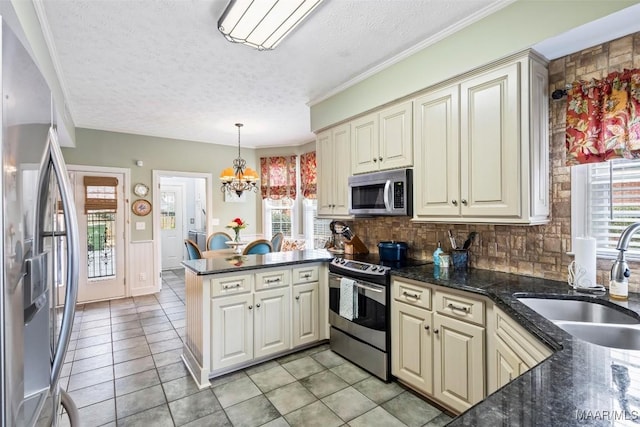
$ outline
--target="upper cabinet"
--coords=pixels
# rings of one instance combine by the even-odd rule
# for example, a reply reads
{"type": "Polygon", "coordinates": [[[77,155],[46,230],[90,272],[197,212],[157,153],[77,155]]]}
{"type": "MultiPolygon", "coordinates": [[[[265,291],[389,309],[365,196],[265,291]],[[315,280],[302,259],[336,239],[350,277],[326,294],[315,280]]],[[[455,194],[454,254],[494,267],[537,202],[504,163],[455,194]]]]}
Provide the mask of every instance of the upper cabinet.
{"type": "Polygon", "coordinates": [[[414,171],[414,219],[436,222],[461,222],[539,224],[548,222],[549,209],[548,132],[548,91],[546,63],[534,54],[528,52],[431,90],[414,100],[414,130],[416,159],[414,171]]]}
{"type": "Polygon", "coordinates": [[[351,122],[351,169],[353,174],[363,173],[387,169],[403,168],[413,166],[412,111],[412,101],[407,101],[375,112],[356,119],[351,122]]]}
{"type": "Polygon", "coordinates": [[[349,200],[348,178],[351,174],[350,147],[351,125],[347,123],[318,133],[316,141],[317,161],[317,208],[318,216],[336,218],[348,216],[349,200]]]}

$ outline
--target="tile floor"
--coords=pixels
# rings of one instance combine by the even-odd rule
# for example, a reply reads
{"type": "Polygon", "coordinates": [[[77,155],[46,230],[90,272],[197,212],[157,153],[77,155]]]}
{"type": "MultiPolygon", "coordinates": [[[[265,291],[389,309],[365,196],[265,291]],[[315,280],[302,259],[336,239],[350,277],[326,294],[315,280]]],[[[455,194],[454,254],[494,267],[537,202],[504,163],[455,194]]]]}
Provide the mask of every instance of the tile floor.
{"type": "Polygon", "coordinates": [[[185,322],[183,270],[163,272],[163,290],[154,295],[88,304],[78,307],[72,339],[63,370],[62,386],[67,388],[79,409],[84,426],[248,426],[386,426],[444,426],[451,418],[395,383],[386,384],[335,354],[324,344],[212,380],[210,388],[199,390],[180,359],[185,322]]]}

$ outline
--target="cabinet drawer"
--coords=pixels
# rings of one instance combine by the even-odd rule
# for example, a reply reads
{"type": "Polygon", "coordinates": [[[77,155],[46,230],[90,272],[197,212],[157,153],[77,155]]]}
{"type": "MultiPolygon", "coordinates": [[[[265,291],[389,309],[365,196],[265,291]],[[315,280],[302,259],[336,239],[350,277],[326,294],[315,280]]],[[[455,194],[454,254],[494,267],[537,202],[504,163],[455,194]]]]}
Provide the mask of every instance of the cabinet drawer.
{"type": "Polygon", "coordinates": [[[319,273],[318,266],[311,266],[309,267],[303,267],[295,268],[291,271],[293,276],[292,280],[294,284],[315,282],[318,281],[319,273]]]}
{"type": "Polygon", "coordinates": [[[480,325],[485,325],[485,304],[483,300],[475,298],[466,294],[462,294],[437,290],[435,293],[435,310],[439,313],[455,318],[480,325]]]}
{"type": "Polygon", "coordinates": [[[236,294],[252,291],[252,287],[253,275],[249,274],[245,275],[237,275],[225,277],[211,278],[211,297],[236,294]]]}
{"type": "Polygon", "coordinates": [[[256,286],[256,290],[276,288],[278,287],[287,286],[290,284],[290,272],[289,268],[284,270],[269,270],[260,272],[255,274],[256,286]]]}
{"type": "Polygon", "coordinates": [[[423,308],[431,311],[432,288],[403,280],[393,279],[393,289],[394,299],[405,303],[423,308]]]}

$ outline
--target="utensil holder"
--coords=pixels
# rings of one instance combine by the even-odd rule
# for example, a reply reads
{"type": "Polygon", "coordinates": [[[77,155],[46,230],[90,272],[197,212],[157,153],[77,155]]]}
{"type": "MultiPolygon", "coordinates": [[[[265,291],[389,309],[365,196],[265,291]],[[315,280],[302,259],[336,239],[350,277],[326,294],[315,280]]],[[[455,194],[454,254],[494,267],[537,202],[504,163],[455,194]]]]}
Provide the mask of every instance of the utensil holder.
{"type": "Polygon", "coordinates": [[[468,265],[469,251],[465,249],[454,249],[451,253],[452,262],[454,269],[466,269],[468,265]]]}

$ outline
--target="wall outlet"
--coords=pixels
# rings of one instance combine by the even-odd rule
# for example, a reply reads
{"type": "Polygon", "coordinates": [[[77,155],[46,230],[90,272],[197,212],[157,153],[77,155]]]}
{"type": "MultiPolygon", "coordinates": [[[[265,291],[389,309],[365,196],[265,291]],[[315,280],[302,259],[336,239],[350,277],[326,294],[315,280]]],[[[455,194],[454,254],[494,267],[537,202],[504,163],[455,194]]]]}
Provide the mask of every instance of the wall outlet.
{"type": "Polygon", "coordinates": [[[136,222],[136,230],[145,230],[146,228],[146,223],[144,222],[136,222]]]}
{"type": "Polygon", "coordinates": [[[139,281],[141,282],[146,281],[147,277],[146,279],[146,274],[145,272],[141,272],[140,274],[139,272],[139,281]]]}
{"type": "Polygon", "coordinates": [[[194,218],[190,218],[190,224],[195,224],[195,219],[194,218]]]}

